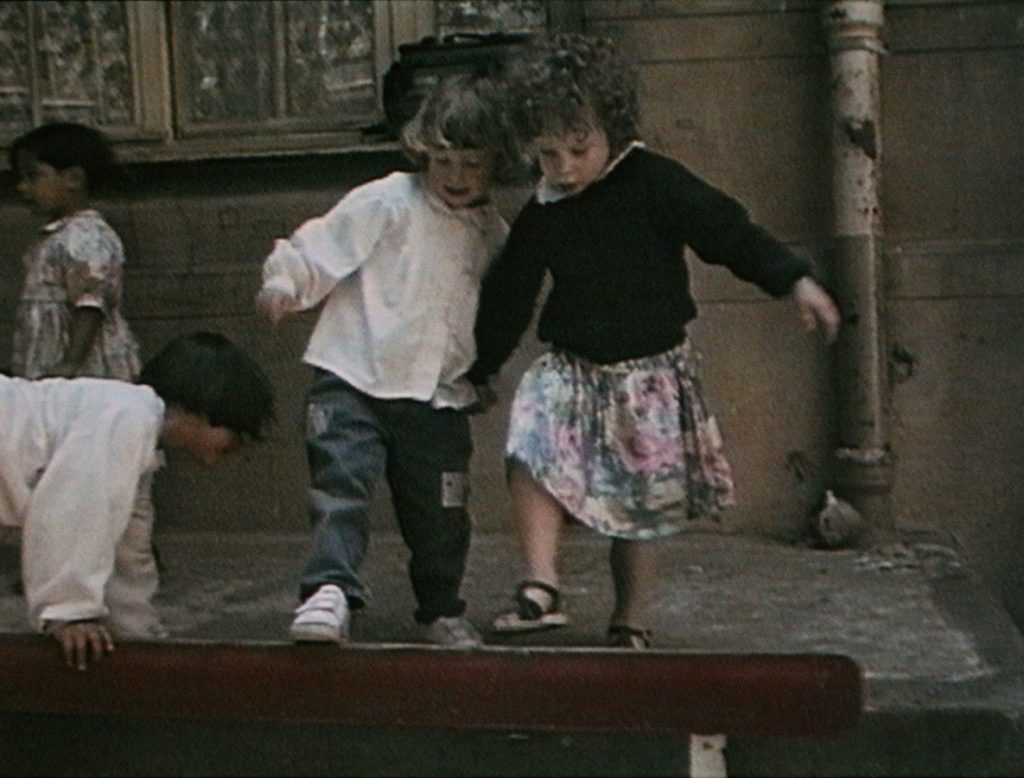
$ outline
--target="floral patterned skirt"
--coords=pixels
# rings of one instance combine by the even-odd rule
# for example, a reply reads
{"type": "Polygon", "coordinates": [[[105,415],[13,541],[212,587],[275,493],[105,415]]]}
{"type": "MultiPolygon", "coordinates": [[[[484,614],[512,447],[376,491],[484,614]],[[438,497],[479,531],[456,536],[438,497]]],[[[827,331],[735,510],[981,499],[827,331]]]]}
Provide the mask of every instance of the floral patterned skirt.
{"type": "Polygon", "coordinates": [[[598,364],[556,350],[539,357],[522,377],[514,399],[505,455],[518,463],[577,520],[606,536],[640,540],[665,536],[680,530],[690,519],[714,518],[735,501],[731,468],[724,457],[716,420],[708,411],[702,398],[695,355],[687,341],[659,355],[609,364],[598,364]]]}

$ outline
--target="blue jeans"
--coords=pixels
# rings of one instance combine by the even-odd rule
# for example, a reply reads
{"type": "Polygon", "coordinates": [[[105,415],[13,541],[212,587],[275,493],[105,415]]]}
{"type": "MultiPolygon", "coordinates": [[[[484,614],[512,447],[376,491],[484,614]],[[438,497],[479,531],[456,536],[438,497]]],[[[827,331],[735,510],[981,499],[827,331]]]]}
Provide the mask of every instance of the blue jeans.
{"type": "Polygon", "coordinates": [[[408,570],[418,607],[414,616],[419,623],[428,623],[442,616],[462,616],[466,606],[459,594],[469,548],[470,522],[466,506],[469,461],[472,449],[468,416],[460,410],[432,408],[428,403],[411,400],[383,400],[367,396],[331,373],[317,369],[308,395],[306,445],[311,482],[309,512],[314,531],[313,551],[301,577],[300,595],[304,600],[324,584],[334,583],[344,591],[352,610],[367,604],[372,594],[358,573],[367,551],[370,520],[368,505],[377,483],[386,476],[402,538],[411,552],[408,570]]]}

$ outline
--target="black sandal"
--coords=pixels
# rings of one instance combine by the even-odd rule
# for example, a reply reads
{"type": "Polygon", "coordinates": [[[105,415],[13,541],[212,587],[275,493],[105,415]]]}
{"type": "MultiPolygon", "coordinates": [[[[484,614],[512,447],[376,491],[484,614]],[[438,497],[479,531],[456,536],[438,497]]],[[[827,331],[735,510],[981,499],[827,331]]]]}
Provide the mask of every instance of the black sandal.
{"type": "Polygon", "coordinates": [[[526,632],[561,627],[569,623],[568,617],[560,611],[560,593],[557,588],[545,582],[536,580],[524,580],[517,588],[515,600],[517,606],[515,610],[498,616],[494,621],[492,627],[495,632],[526,632]],[[537,589],[549,595],[551,600],[546,608],[538,601],[527,595],[529,589],[537,589]]]}
{"type": "Polygon", "coordinates": [[[652,642],[652,635],[651,630],[623,625],[613,625],[608,628],[607,641],[608,647],[619,648],[628,648],[642,650],[651,648],[652,642]]]}

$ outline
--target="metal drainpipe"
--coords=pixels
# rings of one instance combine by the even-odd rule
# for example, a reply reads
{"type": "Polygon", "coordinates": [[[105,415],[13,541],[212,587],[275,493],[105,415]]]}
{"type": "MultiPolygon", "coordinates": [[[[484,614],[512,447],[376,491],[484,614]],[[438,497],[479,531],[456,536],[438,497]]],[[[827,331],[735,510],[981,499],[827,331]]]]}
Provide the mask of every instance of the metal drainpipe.
{"type": "Polygon", "coordinates": [[[838,406],[838,447],[835,453],[835,491],[861,512],[873,532],[893,530],[890,502],[894,473],[889,437],[888,400],[883,321],[882,224],[879,190],[881,161],[879,56],[883,51],[882,39],[884,0],[841,0],[827,2],[822,11],[822,22],[827,38],[831,69],[831,111],[833,174],[833,259],[837,294],[843,320],[836,352],[835,371],[838,406]]]}

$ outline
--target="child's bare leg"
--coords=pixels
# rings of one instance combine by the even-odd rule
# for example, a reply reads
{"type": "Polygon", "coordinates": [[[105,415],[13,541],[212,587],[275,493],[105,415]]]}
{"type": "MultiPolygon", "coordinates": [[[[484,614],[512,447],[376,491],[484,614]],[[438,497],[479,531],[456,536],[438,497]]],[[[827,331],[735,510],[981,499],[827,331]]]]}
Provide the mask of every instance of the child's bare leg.
{"type": "Polygon", "coordinates": [[[569,621],[559,607],[557,556],[563,513],[561,506],[539,485],[521,465],[510,461],[508,469],[508,482],[515,517],[517,533],[526,566],[526,579],[520,584],[515,597],[516,609],[497,618],[492,627],[499,632],[520,632],[564,626],[569,621]]]}
{"type": "Polygon", "coordinates": [[[612,542],[610,561],[615,593],[615,607],[610,621],[611,625],[646,630],[650,616],[651,603],[657,582],[658,574],[659,549],[657,543],[652,541],[632,541],[617,539],[612,542]]]}
{"type": "Polygon", "coordinates": [[[515,519],[518,538],[525,562],[529,579],[542,581],[554,587],[558,586],[557,557],[561,528],[564,517],[561,505],[536,482],[522,466],[510,461],[508,468],[508,483],[515,519]]]}

